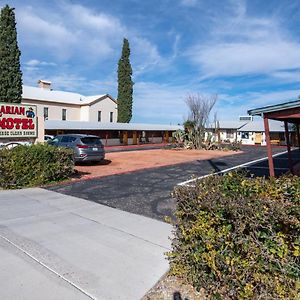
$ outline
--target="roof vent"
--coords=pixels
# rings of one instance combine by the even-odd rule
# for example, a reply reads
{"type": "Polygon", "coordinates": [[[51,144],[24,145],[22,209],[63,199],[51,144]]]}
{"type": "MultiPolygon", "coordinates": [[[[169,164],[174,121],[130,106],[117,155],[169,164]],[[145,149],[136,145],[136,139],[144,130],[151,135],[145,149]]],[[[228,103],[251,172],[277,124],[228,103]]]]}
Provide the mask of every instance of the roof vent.
{"type": "Polygon", "coordinates": [[[239,116],[239,121],[253,121],[253,116],[239,116]]]}
{"type": "Polygon", "coordinates": [[[38,84],[39,88],[50,90],[51,90],[51,83],[50,81],[40,80],[39,79],[38,84]]]}

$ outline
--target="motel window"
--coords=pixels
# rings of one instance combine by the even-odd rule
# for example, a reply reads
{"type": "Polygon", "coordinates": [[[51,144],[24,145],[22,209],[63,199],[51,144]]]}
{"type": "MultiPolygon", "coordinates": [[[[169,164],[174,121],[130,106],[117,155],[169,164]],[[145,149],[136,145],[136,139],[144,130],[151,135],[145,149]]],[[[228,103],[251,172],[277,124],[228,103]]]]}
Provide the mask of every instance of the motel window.
{"type": "Polygon", "coordinates": [[[242,132],[241,134],[241,138],[244,139],[249,139],[249,132],[242,132]]]}
{"type": "Polygon", "coordinates": [[[113,112],[110,112],[110,122],[113,122],[113,112]]]}
{"type": "Polygon", "coordinates": [[[101,122],[101,111],[98,111],[98,122],[101,122]]]}
{"type": "Polygon", "coordinates": [[[47,120],[48,118],[48,107],[44,107],[44,119],[47,120]]]}
{"type": "Polygon", "coordinates": [[[66,120],[67,116],[67,110],[66,109],[62,109],[62,120],[66,120]]]}
{"type": "Polygon", "coordinates": [[[227,139],[234,138],[234,130],[226,130],[226,137],[227,139]]]}

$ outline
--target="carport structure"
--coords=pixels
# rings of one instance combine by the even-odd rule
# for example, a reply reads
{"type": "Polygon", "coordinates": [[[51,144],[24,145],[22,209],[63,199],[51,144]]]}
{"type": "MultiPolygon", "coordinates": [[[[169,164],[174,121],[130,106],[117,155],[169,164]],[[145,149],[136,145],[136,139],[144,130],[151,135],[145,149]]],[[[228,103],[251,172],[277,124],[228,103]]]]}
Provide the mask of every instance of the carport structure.
{"type": "Polygon", "coordinates": [[[289,128],[288,123],[295,124],[298,144],[300,150],[300,137],[299,133],[300,115],[300,100],[296,100],[275,105],[267,106],[255,109],[249,110],[248,114],[252,116],[260,116],[263,118],[265,131],[268,157],[269,171],[269,175],[273,177],[275,176],[274,165],[272,154],[272,147],[270,137],[269,123],[269,119],[276,120],[284,122],[285,134],[286,143],[288,155],[288,162],[289,170],[293,173],[293,163],[291,151],[291,141],[289,132],[289,128]]]}

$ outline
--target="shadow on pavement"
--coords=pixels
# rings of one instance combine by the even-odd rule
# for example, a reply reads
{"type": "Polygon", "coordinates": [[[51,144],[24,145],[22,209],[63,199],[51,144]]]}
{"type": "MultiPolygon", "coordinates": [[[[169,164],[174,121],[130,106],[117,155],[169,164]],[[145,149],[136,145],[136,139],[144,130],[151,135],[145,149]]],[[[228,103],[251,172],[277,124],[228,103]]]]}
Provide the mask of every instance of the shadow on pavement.
{"type": "Polygon", "coordinates": [[[220,166],[221,167],[225,167],[228,165],[225,162],[221,161],[213,162],[215,161],[209,160],[208,161],[209,165],[212,167],[214,172],[220,172],[221,170],[220,166]]]}
{"type": "MultiPolygon", "coordinates": [[[[244,168],[243,169],[248,172],[252,175],[262,177],[262,176],[269,177],[268,159],[263,161],[259,162],[244,168]]],[[[288,172],[289,171],[288,164],[288,155],[289,154],[285,153],[280,155],[273,158],[274,163],[275,175],[275,176],[279,176],[284,174],[288,172]]],[[[292,151],[292,156],[293,164],[294,164],[300,161],[300,153],[298,149],[292,151]]]]}

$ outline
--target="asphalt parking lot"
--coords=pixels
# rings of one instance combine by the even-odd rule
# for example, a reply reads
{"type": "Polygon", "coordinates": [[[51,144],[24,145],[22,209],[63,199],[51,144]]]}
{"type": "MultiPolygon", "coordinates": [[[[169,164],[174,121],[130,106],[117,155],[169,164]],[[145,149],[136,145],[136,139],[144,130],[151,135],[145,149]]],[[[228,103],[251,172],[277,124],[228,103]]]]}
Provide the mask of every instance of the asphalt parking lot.
{"type": "MultiPolygon", "coordinates": [[[[257,146],[242,146],[242,153],[219,158],[204,160],[198,160],[191,162],[144,170],[136,171],[131,173],[115,175],[99,178],[69,183],[46,187],[46,189],[58,192],[64,194],[78,197],[122,210],[160,220],[164,220],[166,216],[172,217],[175,206],[175,202],[171,195],[174,186],[195,176],[197,177],[227,169],[244,163],[266,157],[266,148],[257,146]]],[[[267,160],[246,168],[251,172],[259,176],[267,174],[267,160]]],[[[287,171],[287,161],[286,154],[275,158],[275,167],[280,164],[279,168],[275,170],[277,174],[282,173],[287,171]]],[[[285,147],[273,147],[273,154],[280,153],[286,151],[285,147]]]]}

